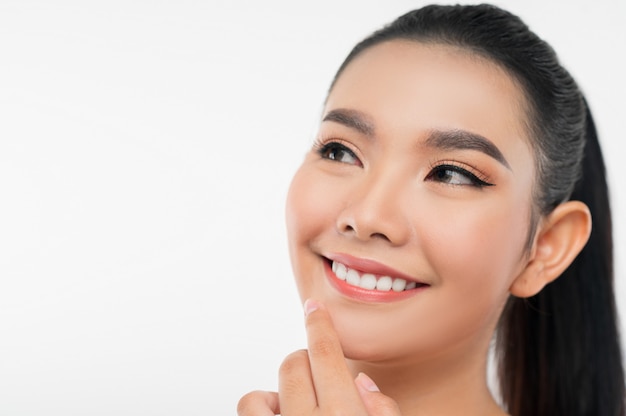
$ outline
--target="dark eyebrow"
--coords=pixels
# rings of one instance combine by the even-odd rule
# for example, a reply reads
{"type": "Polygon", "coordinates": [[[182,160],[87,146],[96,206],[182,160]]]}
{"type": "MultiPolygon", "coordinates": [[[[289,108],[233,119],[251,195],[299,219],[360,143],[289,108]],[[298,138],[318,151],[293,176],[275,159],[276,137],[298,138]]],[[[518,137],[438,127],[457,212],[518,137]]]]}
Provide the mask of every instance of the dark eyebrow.
{"type": "Polygon", "coordinates": [[[335,122],[356,130],[365,136],[372,137],[375,131],[373,122],[371,120],[367,115],[357,110],[343,109],[334,109],[330,111],[324,116],[323,121],[330,121],[335,122]]]}
{"type": "Polygon", "coordinates": [[[486,154],[499,162],[511,171],[510,165],[496,145],[486,138],[480,135],[463,130],[432,130],[425,142],[426,146],[444,149],[463,149],[476,150],[486,154]]]}

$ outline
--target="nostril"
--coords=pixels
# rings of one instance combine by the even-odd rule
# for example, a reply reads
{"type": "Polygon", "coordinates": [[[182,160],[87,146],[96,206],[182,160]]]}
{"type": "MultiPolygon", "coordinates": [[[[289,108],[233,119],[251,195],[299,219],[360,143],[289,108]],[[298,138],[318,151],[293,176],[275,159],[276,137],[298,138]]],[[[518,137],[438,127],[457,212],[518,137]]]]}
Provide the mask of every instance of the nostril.
{"type": "Polygon", "coordinates": [[[352,225],[348,224],[344,224],[342,228],[341,226],[341,231],[345,233],[353,233],[357,231],[355,229],[352,225]]]}
{"type": "Polygon", "coordinates": [[[347,221],[338,224],[338,229],[340,233],[347,235],[351,235],[359,239],[369,240],[383,240],[388,242],[392,241],[385,233],[372,230],[368,227],[364,226],[358,227],[353,224],[349,221],[347,221]]]}
{"type": "Polygon", "coordinates": [[[407,236],[407,224],[405,224],[400,216],[390,212],[382,212],[378,210],[367,209],[367,206],[355,204],[343,210],[337,219],[335,225],[335,230],[340,234],[364,241],[376,241],[397,244],[402,244],[405,240],[407,236]]]}
{"type": "Polygon", "coordinates": [[[373,233],[372,235],[371,233],[371,238],[374,239],[382,239],[386,241],[390,241],[390,239],[385,235],[381,233],[373,233]]]}

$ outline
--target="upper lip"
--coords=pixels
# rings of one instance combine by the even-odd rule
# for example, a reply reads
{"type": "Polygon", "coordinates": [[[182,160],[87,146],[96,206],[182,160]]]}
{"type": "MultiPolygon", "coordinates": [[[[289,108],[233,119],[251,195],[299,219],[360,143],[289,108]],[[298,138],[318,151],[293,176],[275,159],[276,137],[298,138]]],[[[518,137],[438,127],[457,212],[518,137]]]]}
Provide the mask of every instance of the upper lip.
{"type": "Polygon", "coordinates": [[[428,284],[418,280],[414,277],[399,271],[391,267],[374,260],[356,257],[345,253],[334,253],[324,256],[330,260],[338,262],[352,269],[365,273],[369,273],[382,276],[388,276],[394,278],[401,278],[405,280],[415,282],[421,284],[428,284]]]}

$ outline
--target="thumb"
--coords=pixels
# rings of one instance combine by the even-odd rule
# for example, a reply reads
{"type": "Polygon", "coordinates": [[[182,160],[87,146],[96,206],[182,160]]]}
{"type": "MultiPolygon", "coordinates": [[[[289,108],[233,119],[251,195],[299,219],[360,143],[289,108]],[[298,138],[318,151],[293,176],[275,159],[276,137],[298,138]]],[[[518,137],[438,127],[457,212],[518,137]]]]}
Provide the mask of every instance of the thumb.
{"type": "Polygon", "coordinates": [[[377,386],[372,379],[363,373],[359,373],[355,380],[355,383],[369,416],[401,416],[398,405],[394,400],[380,392],[377,386]]]}

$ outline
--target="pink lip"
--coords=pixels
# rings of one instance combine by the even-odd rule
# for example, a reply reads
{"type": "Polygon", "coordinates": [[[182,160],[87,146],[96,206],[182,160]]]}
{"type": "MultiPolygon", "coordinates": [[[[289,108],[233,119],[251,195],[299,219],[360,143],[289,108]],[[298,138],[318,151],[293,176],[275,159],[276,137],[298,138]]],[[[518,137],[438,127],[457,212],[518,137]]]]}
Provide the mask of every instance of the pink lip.
{"type": "Polygon", "coordinates": [[[348,267],[363,273],[369,273],[380,276],[389,276],[393,278],[401,278],[410,282],[413,281],[419,284],[426,284],[421,282],[411,276],[396,270],[390,267],[373,260],[358,258],[348,254],[342,253],[334,253],[326,257],[332,261],[336,261],[343,264],[348,267]]]}
{"type": "Polygon", "coordinates": [[[357,258],[346,254],[339,253],[329,256],[328,259],[339,262],[354,270],[364,273],[371,273],[380,276],[386,275],[395,278],[400,278],[418,283],[418,287],[400,292],[388,291],[370,290],[350,285],[344,281],[337,278],[331,268],[331,263],[328,261],[324,261],[324,265],[325,273],[332,286],[345,296],[358,300],[366,302],[376,302],[381,303],[399,301],[416,295],[430,286],[418,281],[414,278],[391,268],[375,261],[357,258]]]}

